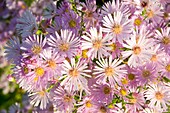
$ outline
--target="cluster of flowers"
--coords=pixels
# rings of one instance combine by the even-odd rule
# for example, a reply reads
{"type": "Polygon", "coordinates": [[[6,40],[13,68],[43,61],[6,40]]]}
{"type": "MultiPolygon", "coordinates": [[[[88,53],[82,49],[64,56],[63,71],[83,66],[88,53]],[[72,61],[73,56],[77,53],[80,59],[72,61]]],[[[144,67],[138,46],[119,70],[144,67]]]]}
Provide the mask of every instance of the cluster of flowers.
{"type": "Polygon", "coordinates": [[[170,76],[170,30],[169,26],[170,12],[169,6],[170,1],[166,0],[120,0],[106,2],[102,7],[97,6],[95,0],[87,0],[84,2],[72,1],[64,1],[58,6],[52,2],[47,5],[42,14],[36,17],[27,9],[18,20],[16,27],[17,32],[17,36],[12,38],[7,44],[6,49],[6,57],[15,65],[13,69],[13,75],[20,86],[29,93],[30,103],[36,107],[37,106],[44,110],[52,109],[59,112],[68,113],[74,112],[81,113],[140,113],[163,112],[167,110],[170,101],[170,86],[169,82],[170,76]]]}

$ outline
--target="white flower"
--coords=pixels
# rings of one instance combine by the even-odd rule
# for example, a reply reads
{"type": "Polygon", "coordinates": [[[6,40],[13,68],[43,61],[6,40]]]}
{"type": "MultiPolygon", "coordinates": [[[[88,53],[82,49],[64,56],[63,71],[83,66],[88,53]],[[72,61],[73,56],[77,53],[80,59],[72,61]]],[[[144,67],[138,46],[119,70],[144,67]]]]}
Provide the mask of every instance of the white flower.
{"type": "Polygon", "coordinates": [[[85,60],[79,59],[77,63],[76,62],[74,58],[73,57],[70,61],[72,62],[70,62],[66,60],[65,59],[63,67],[64,69],[63,74],[65,74],[67,75],[60,78],[61,79],[66,78],[61,82],[61,86],[64,86],[65,84],[65,88],[71,91],[84,90],[82,89],[88,90],[87,85],[87,81],[85,77],[92,77],[89,75],[85,73],[90,72],[92,71],[86,69],[88,68],[87,63],[85,63],[85,60]]]}
{"type": "Polygon", "coordinates": [[[161,110],[162,108],[162,111],[166,111],[167,107],[166,104],[169,104],[170,96],[169,91],[170,89],[166,86],[160,83],[156,84],[150,84],[147,86],[148,88],[144,94],[144,95],[146,98],[146,100],[150,100],[150,103],[147,105],[152,108],[156,108],[157,110],[161,110]]]}
{"type": "Polygon", "coordinates": [[[112,58],[110,55],[109,59],[105,59],[104,61],[103,57],[101,60],[100,58],[98,62],[97,60],[97,65],[99,66],[95,66],[94,72],[95,71],[93,74],[97,75],[96,78],[98,78],[97,82],[102,83],[106,83],[108,77],[108,80],[112,87],[113,86],[117,83],[116,82],[120,83],[121,78],[127,73],[127,71],[123,69],[121,69],[125,67],[125,65],[121,65],[122,61],[123,60],[116,59],[113,61],[112,62],[112,58]]]}
{"type": "Polygon", "coordinates": [[[31,104],[37,107],[38,106],[40,105],[40,109],[45,109],[46,108],[48,103],[49,103],[49,93],[47,91],[43,90],[35,90],[35,91],[29,94],[29,96],[31,99],[30,104],[31,104]]]}
{"type": "Polygon", "coordinates": [[[145,60],[145,62],[146,62],[150,60],[153,53],[153,50],[152,52],[151,48],[153,45],[153,40],[149,39],[148,39],[144,36],[140,36],[139,38],[136,34],[132,34],[130,39],[125,41],[127,43],[123,43],[123,47],[128,48],[126,49],[130,49],[131,50],[127,50],[122,52],[123,58],[127,58],[129,57],[128,61],[128,65],[131,66],[136,67],[140,65],[143,65],[145,60]]]}
{"type": "Polygon", "coordinates": [[[101,26],[99,29],[99,33],[96,28],[90,28],[90,35],[87,31],[85,36],[84,34],[82,37],[84,40],[82,42],[82,50],[86,50],[89,49],[87,53],[88,57],[91,57],[91,59],[97,58],[101,58],[103,55],[106,56],[111,55],[108,52],[108,50],[111,50],[111,48],[107,46],[111,45],[111,42],[107,42],[111,40],[111,36],[107,35],[103,36],[102,30],[101,26]]]}

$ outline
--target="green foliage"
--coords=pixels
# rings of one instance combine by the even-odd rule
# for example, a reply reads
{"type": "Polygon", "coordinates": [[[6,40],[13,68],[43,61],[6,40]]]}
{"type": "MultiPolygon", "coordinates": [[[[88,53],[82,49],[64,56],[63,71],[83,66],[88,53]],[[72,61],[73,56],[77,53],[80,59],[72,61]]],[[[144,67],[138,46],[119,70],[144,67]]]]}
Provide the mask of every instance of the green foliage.
{"type": "Polygon", "coordinates": [[[29,8],[31,5],[34,1],[35,0],[24,0],[24,1],[29,8]]]}

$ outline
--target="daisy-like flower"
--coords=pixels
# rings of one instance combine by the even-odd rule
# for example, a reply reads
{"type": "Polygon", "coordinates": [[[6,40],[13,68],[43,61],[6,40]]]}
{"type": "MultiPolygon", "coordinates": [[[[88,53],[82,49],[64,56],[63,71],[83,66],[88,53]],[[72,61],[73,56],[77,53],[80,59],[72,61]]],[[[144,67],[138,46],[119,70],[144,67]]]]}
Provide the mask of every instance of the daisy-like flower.
{"type": "Polygon", "coordinates": [[[147,19],[151,20],[158,23],[162,20],[163,12],[161,10],[160,4],[156,3],[154,3],[150,4],[150,6],[146,9],[146,13],[147,19]]]}
{"type": "Polygon", "coordinates": [[[109,50],[111,50],[111,48],[107,46],[111,45],[111,42],[107,42],[111,40],[111,36],[107,34],[104,36],[103,37],[102,28],[100,27],[98,32],[97,28],[90,28],[90,35],[87,31],[85,36],[84,34],[82,37],[85,40],[82,40],[82,48],[80,49],[84,50],[88,50],[87,55],[89,57],[91,57],[91,59],[97,58],[101,58],[101,57],[110,55],[108,51],[109,50]]]}
{"type": "Polygon", "coordinates": [[[129,49],[131,50],[124,51],[122,52],[123,58],[127,58],[129,57],[128,61],[128,65],[131,66],[136,67],[140,65],[143,65],[144,63],[144,61],[149,61],[153,53],[153,52],[150,48],[153,44],[152,39],[148,39],[144,36],[137,37],[136,34],[133,34],[129,40],[126,40],[126,45],[124,42],[123,45],[124,47],[129,49]]]}
{"type": "Polygon", "coordinates": [[[142,110],[145,102],[144,96],[144,92],[141,91],[139,92],[140,91],[135,88],[131,88],[133,89],[130,89],[130,93],[132,94],[132,97],[128,98],[127,102],[128,102],[127,106],[126,104],[127,110],[128,111],[131,113],[138,113],[136,112],[142,110]]]}
{"type": "Polygon", "coordinates": [[[26,10],[23,14],[21,18],[18,19],[18,22],[16,26],[16,29],[18,33],[19,34],[23,37],[27,37],[33,35],[31,34],[35,33],[38,28],[36,22],[36,20],[32,13],[30,11],[26,10]]]}
{"type": "Polygon", "coordinates": [[[123,40],[127,39],[127,38],[130,34],[131,33],[132,33],[133,24],[132,20],[128,19],[128,17],[122,14],[124,13],[117,11],[118,12],[114,12],[113,15],[113,16],[110,14],[109,14],[102,18],[104,19],[102,20],[104,28],[103,27],[103,32],[105,32],[109,33],[114,37],[113,39],[114,43],[116,39],[117,40],[122,44],[123,40]]]}
{"type": "Polygon", "coordinates": [[[157,83],[159,84],[150,84],[147,86],[148,88],[144,94],[144,96],[147,98],[145,99],[150,101],[151,102],[147,105],[151,108],[156,108],[158,110],[166,111],[167,108],[166,103],[167,105],[169,104],[170,96],[169,92],[169,88],[161,83],[157,83]]]}
{"type": "Polygon", "coordinates": [[[35,35],[27,37],[25,40],[24,39],[21,47],[21,50],[23,50],[23,54],[22,54],[24,58],[27,57],[35,57],[39,56],[42,51],[45,47],[46,41],[46,37],[43,38],[41,34],[41,36],[35,35]]]}
{"type": "Polygon", "coordinates": [[[124,4],[124,3],[119,0],[114,1],[114,0],[111,2],[110,1],[104,4],[104,7],[103,5],[101,12],[102,10],[102,14],[107,15],[108,14],[112,14],[117,11],[119,11],[123,13],[125,15],[129,15],[130,11],[129,13],[129,9],[128,6],[124,4]]]}
{"type": "Polygon", "coordinates": [[[103,58],[96,62],[98,66],[95,66],[94,71],[96,72],[92,73],[96,75],[96,78],[98,78],[97,81],[99,83],[106,83],[106,82],[108,78],[108,83],[112,86],[114,87],[116,84],[117,81],[120,85],[121,79],[127,72],[125,69],[122,69],[126,66],[125,65],[120,63],[122,63],[122,60],[116,59],[113,61],[112,62],[112,57],[110,56],[109,58],[104,60],[103,58]]]}
{"type": "Polygon", "coordinates": [[[39,88],[41,89],[34,90],[34,92],[30,92],[28,96],[31,98],[30,104],[31,104],[37,107],[38,106],[40,105],[40,109],[46,109],[47,105],[49,102],[49,94],[46,90],[39,88]]]}
{"type": "Polygon", "coordinates": [[[167,27],[163,29],[161,28],[160,32],[159,30],[154,31],[156,32],[155,37],[157,39],[157,43],[160,44],[160,48],[163,48],[167,54],[168,53],[170,56],[170,27],[167,27]]]}
{"type": "Polygon", "coordinates": [[[70,62],[66,60],[64,62],[63,69],[64,67],[63,74],[67,74],[59,79],[63,79],[63,78],[65,79],[61,82],[61,86],[65,86],[65,89],[67,89],[71,91],[85,90],[88,91],[87,80],[85,77],[92,77],[86,73],[92,72],[86,68],[88,68],[86,61],[82,59],[79,59],[77,63],[73,57],[72,59],[71,57],[70,62]]]}
{"type": "Polygon", "coordinates": [[[72,90],[71,92],[68,90],[63,89],[63,87],[59,85],[56,89],[53,89],[51,95],[52,93],[52,99],[54,106],[55,107],[56,107],[59,112],[60,110],[60,113],[71,113],[74,106],[75,100],[74,101],[74,96],[72,90]]]}
{"type": "Polygon", "coordinates": [[[95,112],[96,106],[95,107],[95,102],[94,102],[92,97],[85,97],[82,102],[78,103],[78,105],[82,105],[83,106],[79,107],[78,106],[77,113],[83,113],[81,112],[86,113],[93,112],[91,113],[95,112]]]}
{"type": "Polygon", "coordinates": [[[47,74],[49,74],[49,76],[52,75],[56,78],[57,76],[61,76],[62,64],[65,59],[64,58],[59,56],[58,52],[55,52],[54,49],[50,48],[43,50],[42,54],[40,55],[44,60],[45,64],[47,67],[46,66],[47,74]]]}
{"type": "Polygon", "coordinates": [[[67,30],[61,30],[61,35],[59,35],[55,30],[55,36],[50,35],[50,38],[48,38],[48,44],[52,47],[54,47],[56,51],[57,51],[60,56],[65,57],[71,58],[75,56],[76,55],[78,50],[80,46],[80,40],[77,36],[76,38],[74,33],[71,32],[73,31],[67,30]]]}
{"type": "Polygon", "coordinates": [[[136,73],[137,76],[136,77],[137,82],[142,86],[148,83],[148,82],[152,82],[155,81],[158,76],[158,71],[156,70],[156,66],[151,63],[146,63],[145,65],[141,66],[137,69],[138,71],[136,73]]]}
{"type": "Polygon", "coordinates": [[[20,63],[21,54],[21,50],[20,49],[21,45],[20,41],[18,37],[13,37],[13,38],[8,41],[10,42],[8,42],[6,47],[5,48],[6,57],[8,61],[12,61],[15,65],[16,64],[20,63]]]}
{"type": "Polygon", "coordinates": [[[99,84],[97,83],[93,85],[91,91],[90,89],[91,95],[89,96],[93,97],[93,101],[101,102],[109,104],[109,102],[110,104],[113,98],[113,93],[114,95],[113,91],[113,87],[112,89],[111,86],[107,83],[103,84],[99,84]]]}
{"type": "Polygon", "coordinates": [[[167,57],[169,58],[167,59],[163,62],[161,64],[162,67],[160,69],[161,75],[165,76],[166,77],[170,78],[170,56],[168,55],[167,57]]]}
{"type": "Polygon", "coordinates": [[[62,28],[66,29],[70,29],[73,33],[78,34],[79,31],[81,27],[81,26],[80,22],[81,24],[80,20],[81,22],[81,17],[73,11],[70,11],[68,12],[64,14],[63,14],[62,18],[63,22],[63,27],[62,28]]]}

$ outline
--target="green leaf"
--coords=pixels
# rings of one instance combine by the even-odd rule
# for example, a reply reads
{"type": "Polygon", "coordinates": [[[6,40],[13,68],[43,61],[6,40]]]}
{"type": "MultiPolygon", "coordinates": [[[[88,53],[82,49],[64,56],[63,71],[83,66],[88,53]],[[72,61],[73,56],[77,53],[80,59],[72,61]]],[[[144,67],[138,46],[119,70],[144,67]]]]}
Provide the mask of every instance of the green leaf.
{"type": "Polygon", "coordinates": [[[31,5],[34,1],[35,0],[24,0],[24,1],[29,8],[31,5]]]}

